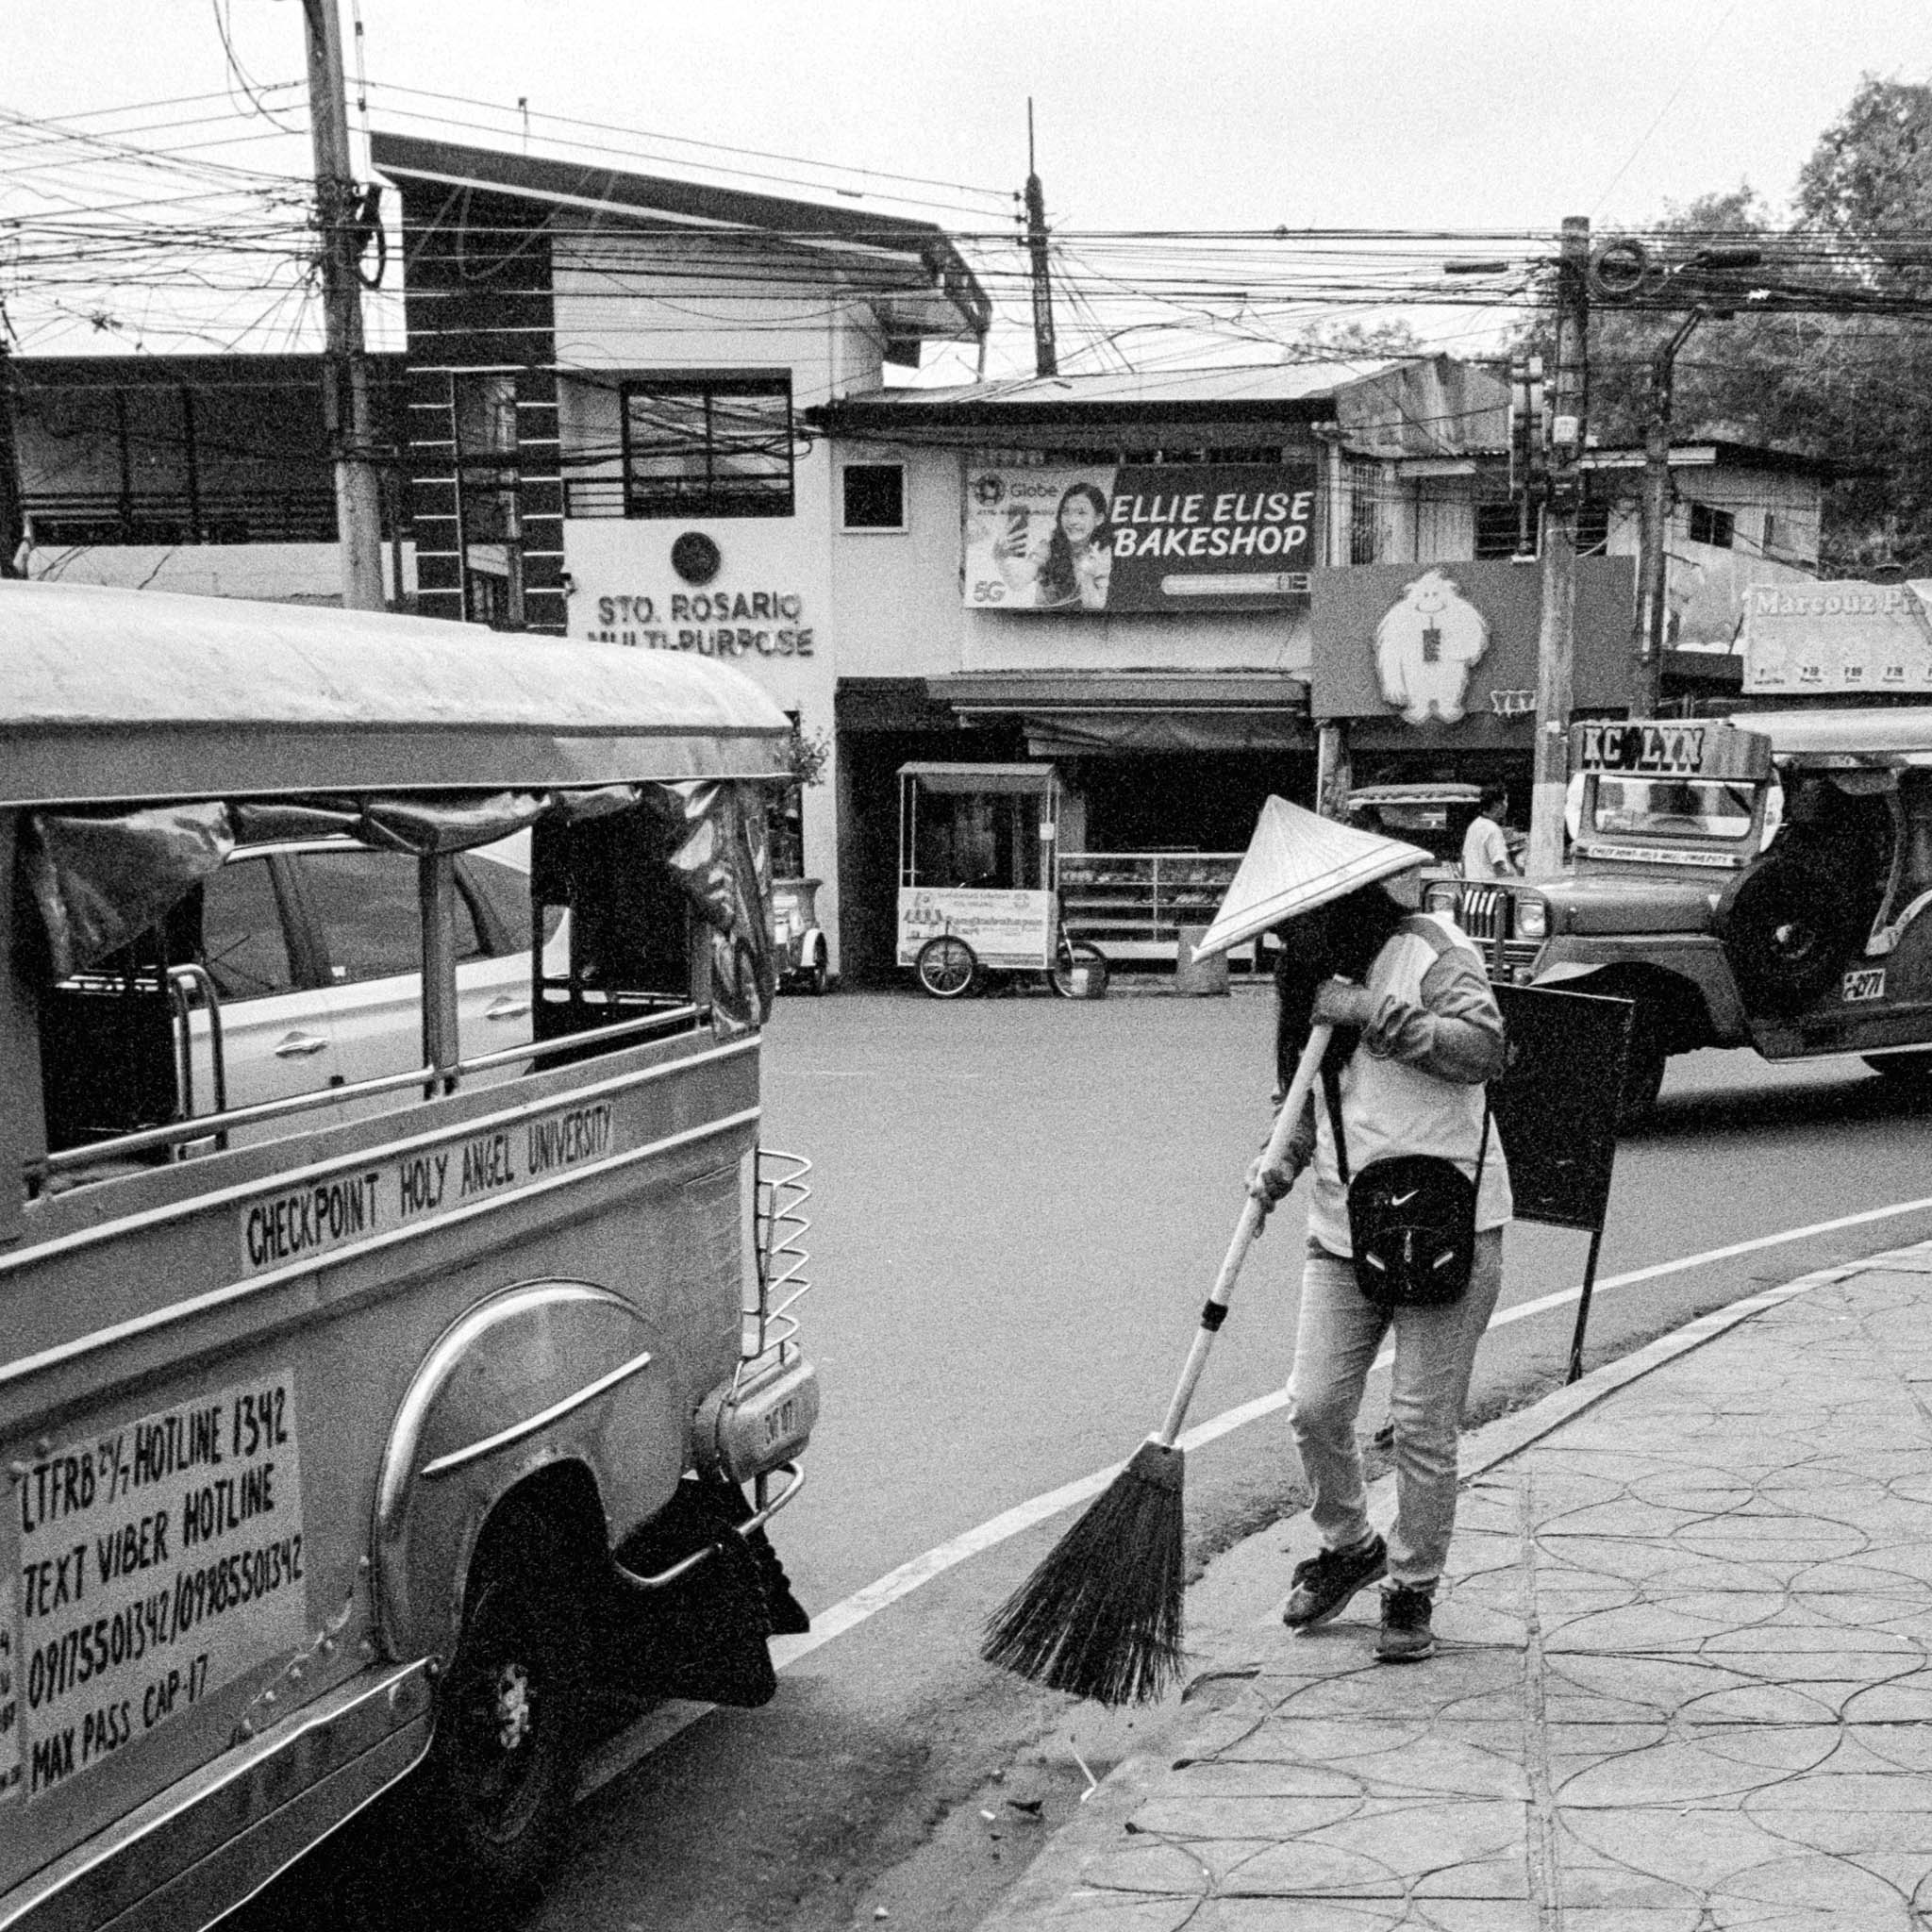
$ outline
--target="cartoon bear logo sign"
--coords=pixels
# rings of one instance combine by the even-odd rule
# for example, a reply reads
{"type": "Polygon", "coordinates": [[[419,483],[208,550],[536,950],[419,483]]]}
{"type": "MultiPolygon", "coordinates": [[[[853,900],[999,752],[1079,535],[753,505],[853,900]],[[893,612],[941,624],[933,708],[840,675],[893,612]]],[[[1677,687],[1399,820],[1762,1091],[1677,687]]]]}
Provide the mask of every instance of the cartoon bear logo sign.
{"type": "Polygon", "coordinates": [[[1375,633],[1376,669],[1383,698],[1414,726],[1433,716],[1452,725],[1463,717],[1470,674],[1490,647],[1490,626],[1484,615],[1462,595],[1455,580],[1440,570],[1430,570],[1407,583],[1399,601],[1382,617],[1375,633]]]}

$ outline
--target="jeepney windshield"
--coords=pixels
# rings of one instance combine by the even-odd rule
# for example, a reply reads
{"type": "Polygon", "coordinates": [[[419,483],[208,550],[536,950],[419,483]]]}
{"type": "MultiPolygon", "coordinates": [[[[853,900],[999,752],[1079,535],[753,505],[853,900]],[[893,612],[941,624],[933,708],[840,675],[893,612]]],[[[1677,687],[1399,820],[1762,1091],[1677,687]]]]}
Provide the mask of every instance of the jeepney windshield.
{"type": "Polygon", "coordinates": [[[1604,774],[1597,778],[1592,827],[1598,834],[1684,836],[1730,841],[1745,837],[1753,824],[1756,786],[1729,780],[1646,777],[1604,774]]]}

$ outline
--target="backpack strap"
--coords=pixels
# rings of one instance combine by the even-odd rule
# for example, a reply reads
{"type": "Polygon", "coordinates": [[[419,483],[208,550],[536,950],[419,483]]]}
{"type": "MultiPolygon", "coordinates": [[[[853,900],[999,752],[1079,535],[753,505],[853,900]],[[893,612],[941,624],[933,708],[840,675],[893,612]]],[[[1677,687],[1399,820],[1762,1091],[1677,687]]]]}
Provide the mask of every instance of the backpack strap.
{"type": "Polygon", "coordinates": [[[1344,1190],[1350,1185],[1351,1176],[1340,1093],[1339,1073],[1324,1059],[1322,1070],[1322,1081],[1335,1145],[1340,1180],[1344,1190]]]}
{"type": "MultiPolygon", "coordinates": [[[[1340,1181],[1344,1189],[1351,1184],[1351,1175],[1341,1100],[1339,1073],[1324,1061],[1322,1071],[1322,1081],[1335,1145],[1340,1181]]],[[[1491,1124],[1491,1111],[1489,1086],[1485,1081],[1483,1118],[1473,1188],[1478,1196],[1485,1164],[1491,1124]]]]}

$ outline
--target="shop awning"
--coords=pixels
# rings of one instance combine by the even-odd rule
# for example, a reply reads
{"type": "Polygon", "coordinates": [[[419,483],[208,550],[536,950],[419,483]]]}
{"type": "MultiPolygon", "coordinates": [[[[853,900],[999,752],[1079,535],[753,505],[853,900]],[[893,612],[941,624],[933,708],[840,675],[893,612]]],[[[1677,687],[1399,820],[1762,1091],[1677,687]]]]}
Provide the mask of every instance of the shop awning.
{"type": "Polygon", "coordinates": [[[1279,673],[960,673],[928,680],[928,693],[965,719],[1018,718],[1034,757],[1305,750],[1314,743],[1305,680],[1279,673]]]}

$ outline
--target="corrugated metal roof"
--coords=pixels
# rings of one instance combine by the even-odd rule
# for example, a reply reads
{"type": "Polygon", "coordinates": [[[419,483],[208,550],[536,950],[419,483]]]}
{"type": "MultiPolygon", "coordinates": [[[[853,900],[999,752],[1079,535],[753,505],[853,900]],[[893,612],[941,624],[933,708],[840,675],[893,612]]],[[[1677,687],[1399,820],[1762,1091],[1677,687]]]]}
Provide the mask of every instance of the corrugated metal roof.
{"type": "Polygon", "coordinates": [[[12,803],[258,795],[320,791],[583,787],[639,779],[781,776],[789,721],[769,696],[741,672],[681,653],[648,651],[398,616],[71,585],[16,582],[0,585],[0,798],[12,803]]]}
{"type": "Polygon", "coordinates": [[[878,390],[829,406],[833,409],[876,408],[891,411],[947,413],[964,408],[1023,409],[1032,405],[1102,411],[1179,404],[1289,404],[1328,399],[1340,389],[1391,365],[1377,363],[1302,364],[1274,363],[1177,370],[1096,373],[1024,378],[937,388],[904,387],[878,390]]]}

